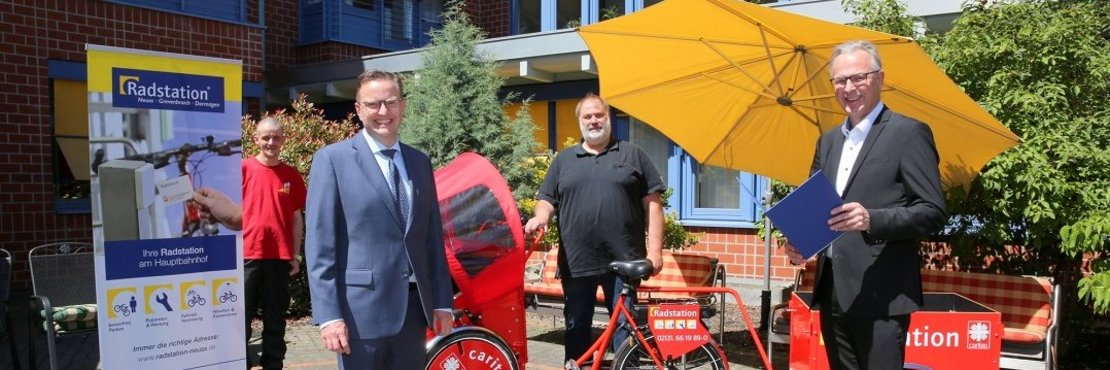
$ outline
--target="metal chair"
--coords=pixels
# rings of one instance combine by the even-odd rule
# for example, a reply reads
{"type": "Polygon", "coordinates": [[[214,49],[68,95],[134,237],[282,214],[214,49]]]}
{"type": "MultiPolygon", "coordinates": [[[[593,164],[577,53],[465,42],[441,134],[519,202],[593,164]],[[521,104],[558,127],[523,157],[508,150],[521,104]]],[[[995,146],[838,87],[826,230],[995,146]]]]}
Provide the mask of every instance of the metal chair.
{"type": "Polygon", "coordinates": [[[41,330],[46,336],[50,368],[54,370],[58,369],[56,342],[56,338],[70,335],[96,333],[96,299],[93,245],[89,243],[73,242],[61,242],[37,246],[30,251],[28,257],[33,287],[33,294],[31,298],[30,326],[28,331],[29,339],[29,361],[31,370],[37,368],[34,333],[41,330]]]}
{"type": "Polygon", "coordinates": [[[12,367],[17,370],[21,369],[18,353],[15,342],[13,329],[9,305],[12,265],[12,258],[10,252],[5,249],[0,249],[0,320],[4,320],[0,328],[0,335],[6,335],[8,340],[11,354],[12,367]]]}

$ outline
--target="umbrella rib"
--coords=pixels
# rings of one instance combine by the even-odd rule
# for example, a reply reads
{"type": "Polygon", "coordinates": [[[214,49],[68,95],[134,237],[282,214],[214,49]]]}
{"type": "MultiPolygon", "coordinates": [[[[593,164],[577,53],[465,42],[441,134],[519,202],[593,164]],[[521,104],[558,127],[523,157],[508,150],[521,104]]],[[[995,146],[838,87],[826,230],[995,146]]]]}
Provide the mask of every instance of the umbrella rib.
{"type": "MultiPolygon", "coordinates": [[[[638,37],[656,39],[664,39],[699,42],[702,40],[707,40],[714,43],[756,47],[765,45],[762,43],[748,42],[725,39],[712,39],[699,36],[684,36],[669,34],[657,34],[637,32],[618,31],[610,30],[594,30],[580,29],[579,33],[607,34],[606,35],[638,37]]],[[[789,50],[793,50],[792,46],[783,46],[767,45],[774,49],[789,50]]]]}
{"type": "Polygon", "coordinates": [[[768,98],[775,101],[776,97],[767,93],[766,89],[763,91],[754,91],[745,87],[736,85],[732,82],[723,80],[717,77],[704,73],[702,76],[716,81],[723,84],[731,86],[740,90],[768,98]]]}
{"type": "Polygon", "coordinates": [[[1003,137],[1008,138],[1019,143],[1023,140],[1011,132],[1004,132],[988,125],[986,125],[962,113],[947,106],[936,104],[929,100],[917,94],[907,90],[898,89],[896,86],[888,85],[892,91],[896,90],[913,98],[919,101],[928,102],[933,106],[965,120],[981,128],[995,133],[1003,137]]]}
{"type": "Polygon", "coordinates": [[[816,119],[810,117],[805,114],[795,106],[793,105],[789,106],[789,108],[793,111],[794,111],[800,116],[807,121],[809,121],[813,126],[818,128],[819,132],[821,128],[821,127],[819,123],[816,119]]]}
{"type": "MultiPolygon", "coordinates": [[[[709,48],[724,60],[734,67],[737,70],[746,76],[752,81],[757,84],[758,84],[763,88],[764,92],[773,93],[768,85],[763,83],[753,76],[746,70],[730,58],[728,58],[725,54],[708,42],[701,40],[703,44],[709,48]]],[[[772,100],[777,97],[771,96],[772,100]]],[[[720,82],[722,80],[716,79],[720,82]]]]}
{"type": "MultiPolygon", "coordinates": [[[[749,17],[745,14],[739,12],[719,0],[710,0],[710,2],[727,12],[752,24],[763,27],[763,23],[749,17]]],[[[791,49],[798,44],[784,34],[773,29],[768,28],[767,31],[779,39],[784,40],[787,44],[791,45],[791,49]]]]}
{"type": "Polygon", "coordinates": [[[766,55],[766,59],[770,65],[772,73],[772,81],[778,89],[778,95],[785,96],[785,94],[780,77],[780,72],[771,54],[766,35],[767,30],[765,28],[762,24],[756,24],[761,38],[763,42],[763,48],[766,55]]]}
{"type": "Polygon", "coordinates": [[[821,107],[815,105],[803,104],[799,104],[796,100],[792,106],[798,106],[819,111],[821,111],[836,114],[844,114],[844,111],[839,111],[832,109],[821,107]]]}
{"type": "MultiPolygon", "coordinates": [[[[834,114],[844,114],[843,112],[831,109],[821,107],[813,105],[803,104],[799,104],[796,102],[791,106],[798,106],[804,108],[816,110],[834,114]]],[[[749,105],[753,108],[759,108],[772,106],[776,106],[781,105],[776,102],[772,101],[768,101],[770,102],[749,105]]]]}
{"type": "Polygon", "coordinates": [[[661,87],[674,83],[680,82],[695,76],[707,76],[708,73],[716,72],[721,70],[728,69],[728,66],[722,66],[713,70],[696,72],[680,76],[667,80],[619,93],[608,96],[605,98],[611,100],[638,93],[644,90],[661,87]]]}

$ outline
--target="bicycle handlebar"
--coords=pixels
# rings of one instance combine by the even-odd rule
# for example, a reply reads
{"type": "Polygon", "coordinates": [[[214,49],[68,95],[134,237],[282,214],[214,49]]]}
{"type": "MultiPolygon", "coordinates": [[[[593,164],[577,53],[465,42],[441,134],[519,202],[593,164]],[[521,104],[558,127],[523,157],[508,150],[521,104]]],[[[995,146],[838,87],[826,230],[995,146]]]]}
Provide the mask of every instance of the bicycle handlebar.
{"type": "MultiPolygon", "coordinates": [[[[177,160],[180,161],[197,151],[206,151],[214,153],[219,156],[228,156],[239,153],[242,153],[234,148],[242,147],[242,139],[236,139],[228,140],[217,143],[212,135],[204,136],[204,141],[201,145],[196,145],[189,143],[184,143],[180,147],[156,152],[136,154],[122,157],[123,160],[137,160],[152,164],[157,169],[162,168],[169,165],[171,158],[182,157],[177,160]]],[[[99,149],[92,165],[93,173],[98,173],[98,167],[106,161],[102,152],[99,149]]]]}

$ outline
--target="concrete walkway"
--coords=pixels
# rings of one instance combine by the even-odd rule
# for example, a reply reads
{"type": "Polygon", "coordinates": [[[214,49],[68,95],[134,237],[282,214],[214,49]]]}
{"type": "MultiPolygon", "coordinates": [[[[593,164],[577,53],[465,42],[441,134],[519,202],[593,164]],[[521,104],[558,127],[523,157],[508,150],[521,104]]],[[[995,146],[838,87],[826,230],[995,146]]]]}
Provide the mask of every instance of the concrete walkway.
{"type": "MultiPolygon", "coordinates": [[[[562,338],[561,322],[555,318],[528,313],[529,362],[524,369],[556,370],[562,369],[563,347],[560,343],[562,338]]],[[[337,368],[335,355],[324,348],[316,327],[302,323],[292,323],[287,330],[286,338],[288,349],[285,365],[289,369],[331,370],[337,368]]],[[[7,333],[0,338],[0,369],[15,369],[8,348],[14,337],[21,369],[28,369],[27,292],[17,291],[11,295],[16,301],[11,302],[12,312],[13,333],[7,333]]],[[[59,369],[84,370],[99,369],[99,344],[96,332],[88,334],[58,338],[58,353],[59,369]]],[[[44,335],[37,333],[33,336],[37,351],[36,362],[38,369],[49,369],[44,335]]],[[[758,369],[759,359],[743,359],[742,363],[731,363],[730,369],[758,369]]],[[[258,338],[259,333],[256,329],[249,347],[255,359],[262,348],[258,338]]],[[[785,357],[776,356],[775,367],[786,369],[785,357]]],[[[785,347],[776,347],[776,354],[785,353],[785,347]]],[[[736,343],[725,343],[726,350],[736,343]]]]}

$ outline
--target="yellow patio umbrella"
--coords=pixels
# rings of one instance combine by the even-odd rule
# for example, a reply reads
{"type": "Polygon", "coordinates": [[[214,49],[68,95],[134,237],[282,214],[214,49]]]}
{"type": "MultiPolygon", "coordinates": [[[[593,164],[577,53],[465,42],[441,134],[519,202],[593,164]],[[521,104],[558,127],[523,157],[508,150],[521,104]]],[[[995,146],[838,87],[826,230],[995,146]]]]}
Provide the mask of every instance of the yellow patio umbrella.
{"type": "Polygon", "coordinates": [[[965,94],[912,39],[824,21],[737,0],[667,0],[636,13],[581,28],[580,32],[597,63],[602,96],[612,105],[658,129],[703,164],[753,172],[796,185],[807,179],[817,138],[823,132],[843,123],[846,115],[836,101],[828,70],[832,48],[846,40],[869,40],[878,46],[886,77],[882,101],[894,110],[926,123],[932,128],[939,152],[943,188],[966,185],[997,154],[1018,143],[1020,139],[965,94]]]}

